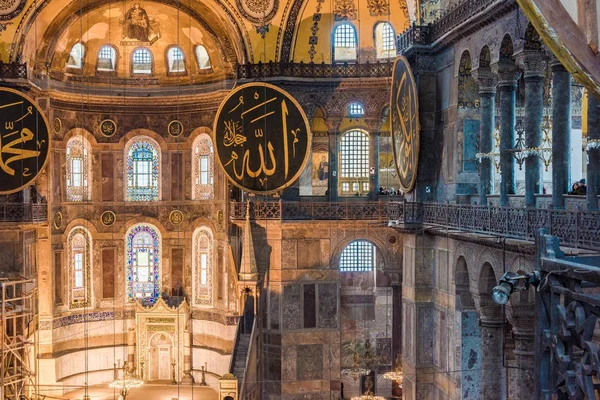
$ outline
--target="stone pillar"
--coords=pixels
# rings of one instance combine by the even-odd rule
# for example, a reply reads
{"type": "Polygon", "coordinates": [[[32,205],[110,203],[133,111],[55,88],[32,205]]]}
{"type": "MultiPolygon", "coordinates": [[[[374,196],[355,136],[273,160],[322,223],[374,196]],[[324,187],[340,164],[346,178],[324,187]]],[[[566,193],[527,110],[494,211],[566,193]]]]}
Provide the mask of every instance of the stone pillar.
{"type": "Polygon", "coordinates": [[[338,136],[339,124],[341,123],[341,119],[329,119],[325,121],[328,126],[329,148],[329,172],[328,181],[329,201],[338,201],[338,177],[339,173],[338,168],[338,136]]]}
{"type": "MultiPolygon", "coordinates": [[[[489,67],[480,67],[472,71],[473,78],[479,83],[480,107],[480,119],[481,117],[479,153],[489,153],[492,149],[492,139],[495,125],[494,121],[496,88],[497,82],[496,76],[494,75],[489,67]]],[[[492,193],[492,160],[487,158],[480,159],[479,205],[487,205],[487,196],[492,193]]]]}
{"type": "Polygon", "coordinates": [[[512,375],[513,379],[510,385],[510,393],[509,394],[511,399],[525,399],[531,397],[535,390],[534,373],[534,351],[535,327],[534,304],[527,301],[520,302],[520,296],[513,296],[507,310],[507,316],[513,327],[513,336],[515,343],[515,358],[513,368],[519,369],[512,375]]]}
{"type": "Polygon", "coordinates": [[[501,320],[481,320],[481,327],[482,359],[482,393],[481,398],[488,400],[502,400],[506,399],[506,387],[505,383],[506,377],[506,372],[503,366],[503,324],[501,320]]]}
{"type": "Polygon", "coordinates": [[[598,210],[598,201],[597,197],[600,193],[600,147],[598,142],[590,142],[600,140],[600,100],[591,93],[588,92],[588,129],[587,136],[588,140],[587,159],[587,175],[586,179],[587,189],[587,206],[588,210],[598,210]]]}
{"type": "MultiPolygon", "coordinates": [[[[528,148],[539,147],[542,140],[542,131],[541,126],[543,118],[543,86],[544,74],[546,67],[545,54],[538,51],[531,51],[525,50],[516,56],[517,62],[524,72],[525,86],[525,115],[524,119],[525,135],[525,146],[528,148]]],[[[537,156],[532,155],[525,158],[525,207],[535,207],[536,203],[535,194],[541,194],[543,190],[541,159],[537,156]]]]}
{"type": "Polygon", "coordinates": [[[370,152],[369,156],[370,172],[374,169],[374,173],[370,175],[369,196],[369,200],[377,200],[377,196],[379,185],[379,140],[380,132],[378,130],[370,132],[369,138],[370,142],[370,152]]]}
{"type": "Polygon", "coordinates": [[[491,67],[498,74],[498,91],[500,95],[500,157],[501,177],[500,200],[500,206],[509,206],[509,200],[508,195],[516,193],[515,176],[515,171],[514,167],[515,161],[511,151],[514,146],[516,117],[516,94],[517,82],[520,77],[521,73],[512,61],[502,59],[491,67]]]}
{"type": "Polygon", "coordinates": [[[567,193],[570,189],[570,157],[571,145],[570,141],[571,127],[571,79],[570,75],[558,60],[554,60],[552,64],[552,146],[552,155],[553,209],[563,209],[565,204],[563,195],[567,193]]]}

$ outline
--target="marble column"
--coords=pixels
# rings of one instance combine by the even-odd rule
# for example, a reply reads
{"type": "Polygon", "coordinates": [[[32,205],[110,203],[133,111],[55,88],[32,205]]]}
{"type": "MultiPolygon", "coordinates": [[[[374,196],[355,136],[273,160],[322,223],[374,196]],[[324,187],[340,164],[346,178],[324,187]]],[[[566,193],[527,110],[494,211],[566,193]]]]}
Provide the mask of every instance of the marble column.
{"type": "Polygon", "coordinates": [[[339,125],[342,119],[336,119],[332,120],[326,120],[329,130],[328,129],[329,145],[329,170],[328,183],[329,201],[338,201],[338,173],[339,175],[338,166],[338,137],[339,125]]]}
{"type": "Polygon", "coordinates": [[[587,206],[588,210],[598,210],[598,196],[600,193],[600,150],[599,143],[593,141],[600,141],[600,100],[591,93],[588,92],[588,129],[587,136],[588,140],[587,157],[587,174],[586,178],[587,190],[587,206]]]}
{"type": "MultiPolygon", "coordinates": [[[[525,83],[525,115],[524,119],[525,135],[525,146],[528,148],[539,147],[542,140],[542,131],[541,126],[543,118],[543,86],[544,74],[547,65],[544,53],[537,51],[528,51],[526,50],[516,55],[517,62],[523,70],[525,83]]],[[[537,156],[532,155],[525,158],[525,207],[536,207],[536,194],[541,194],[543,190],[541,159],[537,156]]]]}
{"type": "Polygon", "coordinates": [[[379,185],[379,143],[380,131],[371,131],[369,138],[370,152],[369,156],[370,172],[373,171],[374,173],[370,175],[369,196],[369,200],[377,200],[377,196],[379,185]]]}
{"type": "MultiPolygon", "coordinates": [[[[480,106],[480,120],[481,118],[479,149],[479,153],[489,153],[492,149],[492,141],[495,123],[494,122],[496,88],[497,82],[496,76],[492,72],[490,68],[480,67],[472,71],[472,76],[479,84],[480,106]]],[[[492,193],[492,160],[488,158],[481,158],[479,165],[480,169],[479,196],[479,205],[487,205],[487,196],[492,193]]]]}
{"type": "Polygon", "coordinates": [[[552,195],[552,204],[554,209],[564,209],[565,203],[563,195],[567,193],[571,189],[569,184],[570,178],[571,162],[570,158],[571,145],[570,141],[571,127],[571,78],[569,74],[559,61],[554,60],[552,64],[552,157],[552,184],[553,188],[552,195]]]}
{"type": "Polygon", "coordinates": [[[516,193],[515,170],[514,166],[515,161],[511,151],[514,147],[515,135],[516,113],[516,96],[517,82],[521,74],[514,62],[502,59],[491,67],[498,75],[498,90],[500,97],[500,157],[501,177],[500,200],[500,206],[509,206],[509,195],[516,193]]]}
{"type": "Polygon", "coordinates": [[[514,339],[515,347],[514,352],[515,358],[512,362],[512,367],[517,369],[515,374],[511,374],[512,382],[510,382],[510,398],[519,399],[527,399],[535,391],[534,372],[534,362],[535,318],[534,305],[522,297],[524,293],[522,293],[518,296],[513,296],[506,310],[508,319],[512,325],[512,335],[514,339]]]}
{"type": "Polygon", "coordinates": [[[482,320],[480,325],[481,329],[482,357],[482,390],[481,398],[488,400],[502,400],[506,399],[506,387],[505,383],[506,377],[506,372],[503,366],[503,325],[502,321],[488,320],[482,320]]]}

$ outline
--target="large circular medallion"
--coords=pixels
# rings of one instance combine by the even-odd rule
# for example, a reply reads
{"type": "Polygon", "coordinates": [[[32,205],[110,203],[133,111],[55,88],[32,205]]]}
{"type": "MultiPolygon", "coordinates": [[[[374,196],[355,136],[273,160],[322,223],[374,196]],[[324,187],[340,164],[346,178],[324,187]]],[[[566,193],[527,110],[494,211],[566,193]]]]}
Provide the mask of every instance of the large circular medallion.
{"type": "Polygon", "coordinates": [[[401,189],[405,192],[410,192],[413,188],[416,180],[419,154],[419,141],[420,127],[419,122],[417,89],[411,69],[405,57],[399,56],[395,61],[393,71],[391,95],[392,139],[395,164],[400,182],[401,189]]]}
{"type": "Polygon", "coordinates": [[[5,21],[11,20],[20,14],[26,4],[26,0],[0,0],[0,20],[5,21]]]}
{"type": "Polygon", "coordinates": [[[235,88],[222,102],[216,116],[213,129],[215,140],[217,159],[229,180],[235,185],[246,191],[259,194],[267,194],[277,192],[291,185],[300,175],[308,159],[311,142],[311,136],[307,118],[301,107],[289,93],[275,86],[264,83],[250,83],[235,88]]]}
{"type": "Polygon", "coordinates": [[[28,185],[32,184],[43,169],[48,159],[50,144],[50,126],[43,112],[33,100],[19,91],[7,88],[0,88],[0,194],[8,194],[16,192],[28,185]]]}

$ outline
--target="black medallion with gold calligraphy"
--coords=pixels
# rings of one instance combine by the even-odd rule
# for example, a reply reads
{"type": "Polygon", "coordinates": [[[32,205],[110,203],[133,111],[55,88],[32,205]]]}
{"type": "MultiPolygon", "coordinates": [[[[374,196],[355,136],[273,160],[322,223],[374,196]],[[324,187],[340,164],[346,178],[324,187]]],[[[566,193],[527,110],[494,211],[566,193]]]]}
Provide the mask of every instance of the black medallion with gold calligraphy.
{"type": "Polygon", "coordinates": [[[216,116],[213,130],[214,132],[217,158],[226,175],[232,183],[246,191],[259,194],[267,194],[279,191],[292,184],[300,175],[308,159],[311,142],[311,136],[307,118],[301,107],[289,93],[275,86],[264,83],[250,83],[235,88],[222,102],[216,116]]]}
{"type": "Polygon", "coordinates": [[[13,193],[34,182],[39,173],[44,167],[48,159],[50,143],[50,126],[43,112],[32,99],[18,91],[12,89],[0,87],[0,194],[8,194],[13,193]]]}
{"type": "Polygon", "coordinates": [[[414,186],[417,174],[419,151],[419,143],[420,127],[419,122],[417,89],[410,65],[405,57],[399,56],[395,61],[393,71],[391,94],[391,113],[392,139],[395,164],[400,181],[400,186],[403,192],[410,192],[414,186]]]}

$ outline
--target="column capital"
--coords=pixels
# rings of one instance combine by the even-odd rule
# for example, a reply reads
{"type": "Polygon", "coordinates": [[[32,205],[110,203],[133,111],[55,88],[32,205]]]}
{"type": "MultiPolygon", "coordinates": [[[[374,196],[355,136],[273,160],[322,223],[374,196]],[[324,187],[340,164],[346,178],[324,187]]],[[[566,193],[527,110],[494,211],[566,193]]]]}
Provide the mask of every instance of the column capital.
{"type": "Polygon", "coordinates": [[[489,67],[479,67],[472,70],[471,75],[473,79],[479,83],[479,94],[494,94],[496,91],[496,87],[498,83],[497,76],[493,73],[489,67]]]}
{"type": "Polygon", "coordinates": [[[567,71],[563,64],[562,63],[557,57],[553,55],[551,58],[550,62],[551,68],[553,72],[565,72],[567,71]]]}
{"type": "Polygon", "coordinates": [[[516,64],[510,60],[501,59],[497,62],[491,65],[492,72],[494,72],[498,77],[498,87],[516,87],[518,79],[521,77],[521,72],[516,64]]]}
{"type": "Polygon", "coordinates": [[[480,314],[481,322],[482,326],[493,327],[497,327],[502,326],[504,319],[501,307],[497,304],[491,299],[491,295],[487,294],[483,294],[479,295],[476,294],[472,296],[477,310],[478,310],[480,314]]]}
{"type": "Polygon", "coordinates": [[[523,70],[525,79],[543,79],[548,63],[548,58],[544,53],[536,50],[524,50],[515,55],[516,64],[523,70]]]}
{"type": "Polygon", "coordinates": [[[341,124],[343,118],[340,116],[341,117],[333,116],[329,116],[325,119],[325,123],[329,129],[329,133],[336,132],[338,131],[341,124]]]}

